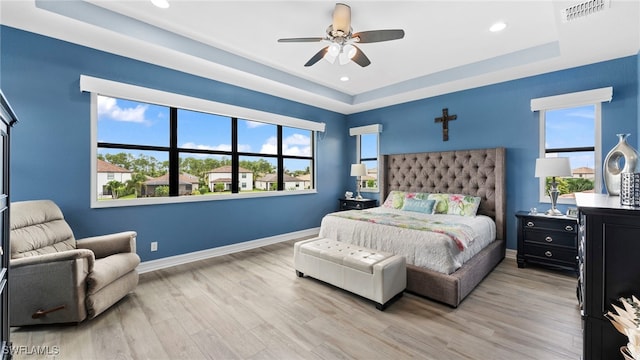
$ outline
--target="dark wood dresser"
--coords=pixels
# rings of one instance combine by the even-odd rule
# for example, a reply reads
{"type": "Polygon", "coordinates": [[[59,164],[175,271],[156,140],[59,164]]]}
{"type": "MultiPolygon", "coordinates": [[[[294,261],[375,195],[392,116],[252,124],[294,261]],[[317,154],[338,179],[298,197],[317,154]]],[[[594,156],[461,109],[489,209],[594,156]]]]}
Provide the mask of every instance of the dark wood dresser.
{"type": "Polygon", "coordinates": [[[577,219],[565,216],[549,216],[542,214],[531,214],[527,212],[516,213],[518,227],[517,240],[517,262],[519,268],[524,268],[528,262],[551,267],[574,270],[577,274],[577,219]]]}
{"type": "Polygon", "coordinates": [[[11,252],[9,239],[10,231],[10,225],[9,210],[10,206],[9,191],[9,159],[10,145],[9,140],[11,128],[18,120],[1,90],[0,91],[0,197],[0,344],[1,348],[0,358],[4,359],[8,359],[12,358],[10,337],[9,318],[9,299],[8,288],[9,274],[8,270],[9,266],[9,259],[11,252]]]}
{"type": "Polygon", "coordinates": [[[350,198],[352,199],[341,198],[339,201],[339,211],[350,210],[361,210],[376,207],[377,205],[377,200],[373,199],[360,199],[350,198]]]}
{"type": "Polygon", "coordinates": [[[579,213],[579,267],[580,271],[578,291],[583,319],[583,360],[608,359],[622,359],[619,348],[627,343],[627,338],[616,331],[612,324],[604,317],[605,313],[612,309],[611,303],[616,303],[620,297],[640,296],[640,208],[621,206],[619,197],[599,194],[575,194],[579,213]]]}

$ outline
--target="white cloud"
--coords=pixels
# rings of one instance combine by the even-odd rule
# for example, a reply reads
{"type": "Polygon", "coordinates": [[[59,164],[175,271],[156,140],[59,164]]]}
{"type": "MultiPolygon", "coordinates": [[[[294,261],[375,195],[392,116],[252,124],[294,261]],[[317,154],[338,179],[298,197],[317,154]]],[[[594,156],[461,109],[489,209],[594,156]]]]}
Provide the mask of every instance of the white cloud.
{"type": "Polygon", "coordinates": [[[277,137],[271,137],[267,139],[266,143],[263,144],[261,148],[260,153],[269,154],[277,154],[277,137]]]}
{"type": "Polygon", "coordinates": [[[230,151],[231,149],[231,145],[227,144],[221,144],[213,146],[209,145],[199,144],[197,144],[193,142],[188,142],[183,144],[181,147],[184,148],[192,149],[205,150],[211,150],[230,151]]]}
{"type": "MultiPolygon", "coordinates": [[[[197,144],[193,142],[186,142],[181,147],[183,148],[203,150],[226,151],[231,151],[231,145],[229,144],[207,145],[201,144],[197,144]]],[[[251,148],[250,145],[246,145],[238,144],[238,150],[242,152],[250,152],[251,148]]]]}
{"type": "Polygon", "coordinates": [[[247,120],[246,121],[245,119],[247,128],[255,128],[263,126],[268,125],[268,124],[260,122],[253,121],[247,120]]]}
{"type": "Polygon", "coordinates": [[[108,97],[100,96],[98,98],[98,116],[105,116],[113,120],[117,121],[141,123],[146,123],[145,115],[148,105],[139,104],[134,108],[121,108],[117,103],[116,99],[108,97]]]}
{"type": "MultiPolygon", "coordinates": [[[[289,136],[283,140],[283,154],[287,155],[302,156],[311,156],[311,150],[310,141],[309,137],[301,134],[294,134],[289,136]],[[304,145],[302,146],[296,146],[298,145],[304,145]]],[[[272,154],[277,154],[277,137],[270,137],[262,146],[261,153],[272,154]]]]}

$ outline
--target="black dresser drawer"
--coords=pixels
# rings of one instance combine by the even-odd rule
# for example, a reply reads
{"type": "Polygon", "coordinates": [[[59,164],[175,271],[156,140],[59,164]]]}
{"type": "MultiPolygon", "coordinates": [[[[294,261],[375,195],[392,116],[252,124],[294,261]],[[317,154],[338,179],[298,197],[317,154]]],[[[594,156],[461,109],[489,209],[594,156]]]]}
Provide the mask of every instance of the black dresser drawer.
{"type": "Polygon", "coordinates": [[[563,231],[568,233],[577,234],[577,220],[572,220],[566,221],[565,218],[559,218],[563,220],[561,221],[551,218],[539,217],[535,217],[529,216],[523,218],[524,222],[524,229],[547,229],[557,231],[563,231]]]}
{"type": "Polygon", "coordinates": [[[524,244],[524,255],[525,259],[535,261],[542,261],[546,263],[560,262],[567,266],[575,267],[577,263],[577,255],[575,250],[557,247],[524,244]]]}
{"type": "Polygon", "coordinates": [[[556,231],[525,229],[524,232],[524,240],[525,244],[530,243],[534,243],[543,245],[547,245],[568,247],[573,249],[577,249],[577,239],[576,234],[568,233],[564,233],[556,231]]]}

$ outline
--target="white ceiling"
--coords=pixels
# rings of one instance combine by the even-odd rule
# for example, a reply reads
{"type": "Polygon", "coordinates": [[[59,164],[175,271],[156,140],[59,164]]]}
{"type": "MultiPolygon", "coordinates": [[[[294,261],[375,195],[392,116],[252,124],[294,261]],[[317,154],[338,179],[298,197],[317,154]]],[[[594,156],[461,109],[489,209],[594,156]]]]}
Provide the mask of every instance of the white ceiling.
{"type": "Polygon", "coordinates": [[[278,43],[276,39],[292,37],[322,37],[330,22],[335,1],[217,1],[171,0],[169,9],[159,9],[146,0],[120,0],[11,1],[3,0],[0,4],[0,20],[3,24],[198,75],[346,114],[475,87],[636,54],[640,48],[640,0],[610,0],[607,10],[566,23],[561,21],[561,10],[582,1],[511,0],[507,1],[468,0],[464,1],[350,1],[353,32],[382,29],[405,29],[405,39],[358,45],[373,63],[365,69],[353,63],[342,65],[321,61],[311,67],[303,67],[304,63],[326,44],[322,43],[278,43]],[[492,33],[487,29],[499,19],[509,26],[501,33],[492,33]],[[347,83],[338,79],[346,74],[350,79],[347,83]]]}

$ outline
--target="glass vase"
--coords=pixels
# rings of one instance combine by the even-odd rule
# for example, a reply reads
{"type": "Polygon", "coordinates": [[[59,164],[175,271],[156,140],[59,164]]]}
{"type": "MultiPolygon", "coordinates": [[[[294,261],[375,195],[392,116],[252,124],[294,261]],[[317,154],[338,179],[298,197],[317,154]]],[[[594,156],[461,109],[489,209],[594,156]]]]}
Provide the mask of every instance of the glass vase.
{"type": "Polygon", "coordinates": [[[640,158],[638,151],[628,144],[626,138],[632,134],[615,134],[618,136],[619,140],[618,144],[609,151],[604,161],[603,174],[605,187],[609,195],[616,196],[620,194],[621,184],[621,173],[626,172],[634,173],[640,171],[640,166],[639,162],[640,158]],[[621,160],[625,162],[621,167],[621,160]]]}

